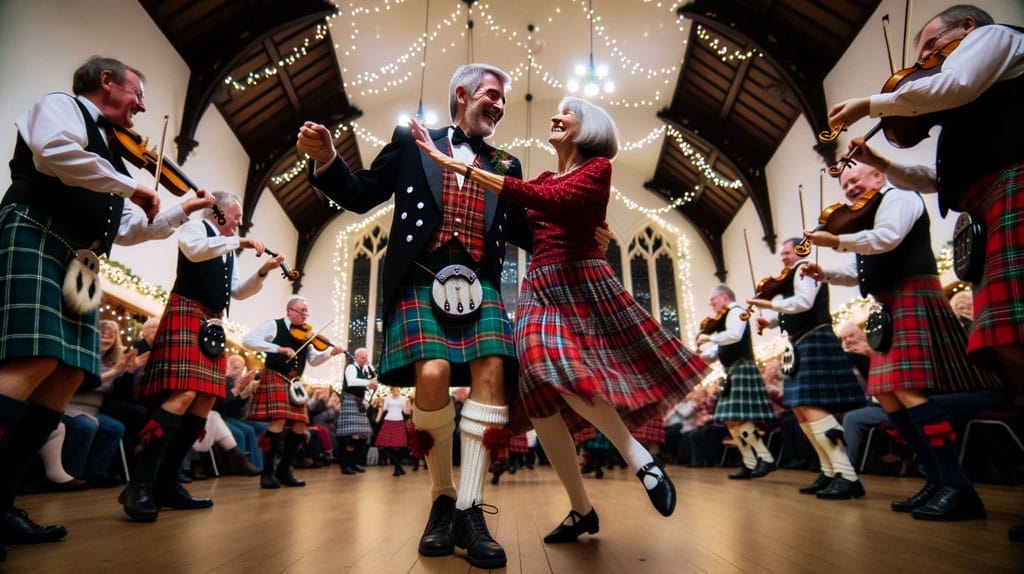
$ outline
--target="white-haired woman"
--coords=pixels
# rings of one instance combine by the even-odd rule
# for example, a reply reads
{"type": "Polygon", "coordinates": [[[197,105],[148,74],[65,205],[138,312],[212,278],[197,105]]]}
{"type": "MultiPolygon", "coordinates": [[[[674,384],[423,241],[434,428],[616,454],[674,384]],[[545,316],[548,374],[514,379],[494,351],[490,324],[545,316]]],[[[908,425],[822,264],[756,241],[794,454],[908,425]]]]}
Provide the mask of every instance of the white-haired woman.
{"type": "Polygon", "coordinates": [[[426,130],[413,120],[410,124],[420,146],[434,162],[526,208],[533,236],[533,253],[517,309],[515,340],[520,365],[519,396],[515,408],[528,415],[550,460],[567,491],[572,508],[565,520],[544,538],[546,543],[571,542],[584,532],[597,533],[598,517],[586,494],[569,425],[578,429],[588,420],[611,440],[643,483],[652,504],[662,515],[669,516],[675,508],[675,486],[652,456],[628,431],[681,400],[706,370],[706,364],[653,319],[622,286],[595,237],[595,229],[605,223],[611,184],[611,160],[618,151],[618,135],[613,121],[604,110],[584,100],[570,97],[563,99],[551,121],[549,141],[557,151],[558,172],[545,172],[530,182],[479,171],[435,150],[426,130]]]}

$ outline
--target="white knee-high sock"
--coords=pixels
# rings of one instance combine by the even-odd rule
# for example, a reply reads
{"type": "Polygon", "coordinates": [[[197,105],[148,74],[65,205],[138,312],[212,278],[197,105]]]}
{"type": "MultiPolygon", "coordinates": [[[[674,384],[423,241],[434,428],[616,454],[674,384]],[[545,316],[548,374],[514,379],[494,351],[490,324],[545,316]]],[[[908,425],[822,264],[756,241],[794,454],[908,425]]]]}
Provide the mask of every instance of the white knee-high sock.
{"type": "Polygon", "coordinates": [[[744,423],[736,421],[730,421],[726,423],[727,428],[732,436],[741,455],[743,464],[745,467],[752,470],[756,465],[756,460],[755,451],[750,441],[744,435],[742,429],[744,423]]]}
{"type": "Polygon", "coordinates": [[[40,450],[40,456],[47,479],[56,484],[63,484],[76,478],[66,472],[62,464],[62,460],[61,456],[65,433],[65,424],[59,423],[56,429],[50,434],[49,438],[40,450]]]}
{"type": "Polygon", "coordinates": [[[801,422],[800,426],[817,454],[819,460],[821,473],[830,478],[834,477],[835,472],[832,466],[830,458],[827,452],[823,447],[813,429],[811,422],[801,422]]]}
{"type": "Polygon", "coordinates": [[[443,494],[455,499],[456,493],[453,477],[452,464],[453,437],[455,412],[454,405],[450,402],[444,407],[435,411],[425,411],[413,406],[412,419],[418,431],[427,431],[433,437],[433,445],[424,457],[431,480],[431,502],[443,494]]]}
{"type": "Polygon", "coordinates": [[[842,436],[842,428],[834,416],[829,415],[816,421],[810,422],[815,438],[825,451],[835,473],[842,474],[843,478],[852,481],[857,480],[857,474],[847,454],[844,442],[838,438],[834,441],[825,434],[834,429],[838,429],[838,437],[842,436]]]}
{"type": "MultiPolygon", "coordinates": [[[[598,398],[591,403],[573,395],[562,395],[570,407],[590,422],[604,434],[620,452],[633,471],[635,473],[654,460],[652,456],[641,443],[632,436],[614,407],[604,399],[598,398]]],[[[649,490],[658,485],[657,478],[651,476],[643,476],[644,487],[649,490]]],[[[663,474],[658,467],[653,467],[647,470],[652,474],[659,475],[663,474]]]]}
{"type": "Polygon", "coordinates": [[[747,442],[753,447],[756,456],[768,463],[774,463],[775,461],[763,438],[762,434],[751,421],[745,421],[740,425],[740,430],[747,442]]]}
{"type": "Polygon", "coordinates": [[[572,510],[582,515],[586,515],[593,509],[586,492],[579,465],[575,444],[564,419],[559,413],[550,417],[531,420],[550,463],[554,468],[570,499],[572,510]]]}
{"type": "Polygon", "coordinates": [[[483,482],[489,466],[489,454],[483,443],[484,432],[490,427],[502,427],[508,422],[508,407],[504,405],[489,405],[467,399],[462,409],[460,426],[461,436],[461,470],[456,509],[464,510],[482,502],[483,496],[483,482]]]}

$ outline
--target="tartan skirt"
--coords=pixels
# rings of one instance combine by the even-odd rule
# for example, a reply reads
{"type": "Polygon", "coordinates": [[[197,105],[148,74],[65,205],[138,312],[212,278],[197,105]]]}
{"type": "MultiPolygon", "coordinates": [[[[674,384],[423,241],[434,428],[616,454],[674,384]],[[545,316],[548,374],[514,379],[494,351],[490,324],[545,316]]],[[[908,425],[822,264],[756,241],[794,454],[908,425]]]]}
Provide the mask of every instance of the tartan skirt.
{"type": "Polygon", "coordinates": [[[201,304],[193,300],[172,292],[162,316],[144,372],[134,393],[137,399],[159,397],[169,391],[193,391],[223,398],[226,392],[226,356],[222,355],[216,359],[208,358],[200,349],[198,332],[203,318],[210,318],[201,304]]]}
{"type": "Polygon", "coordinates": [[[359,411],[357,400],[353,395],[346,393],[341,393],[341,406],[336,421],[336,436],[343,436],[361,435],[368,436],[372,434],[372,430],[367,415],[359,411]]]}
{"type": "Polygon", "coordinates": [[[782,404],[787,408],[807,406],[824,408],[833,412],[842,412],[863,406],[866,401],[865,394],[854,373],[852,364],[848,359],[830,325],[822,325],[809,332],[794,344],[796,359],[796,377],[785,377],[782,404]]]}
{"type": "Polygon", "coordinates": [[[665,435],[662,417],[658,416],[649,419],[641,425],[633,429],[631,433],[634,438],[641,442],[645,442],[657,444],[663,444],[665,441],[665,435]]]}
{"type": "Polygon", "coordinates": [[[749,359],[737,361],[727,369],[728,391],[720,397],[716,405],[714,417],[716,421],[745,421],[764,422],[774,420],[774,413],[763,380],[755,362],[749,359]]]}
{"type": "Polygon", "coordinates": [[[570,429],[577,430],[585,423],[561,397],[568,393],[590,401],[598,396],[613,404],[628,427],[634,428],[664,413],[668,407],[679,402],[700,379],[708,368],[704,361],[658,323],[625,289],[606,260],[590,259],[543,266],[530,271],[523,282],[518,306],[515,338],[520,367],[518,400],[510,400],[514,417],[520,416],[519,409],[528,417],[543,418],[559,413],[565,416],[570,429]]]}
{"type": "Polygon", "coordinates": [[[904,389],[919,389],[937,393],[1003,388],[1002,383],[992,374],[981,371],[969,363],[967,357],[967,337],[962,325],[946,300],[937,277],[933,275],[910,276],[899,281],[893,289],[877,294],[876,298],[888,306],[893,316],[893,336],[892,347],[887,353],[871,356],[867,391],[870,396],[904,389]]]}
{"type": "Polygon", "coordinates": [[[404,420],[384,420],[376,438],[375,445],[379,447],[396,448],[403,448],[408,446],[408,434],[405,422],[404,420]]]}
{"type": "Polygon", "coordinates": [[[288,398],[288,386],[291,382],[289,378],[271,369],[264,369],[261,381],[253,395],[249,419],[264,421],[285,420],[304,424],[309,422],[308,409],[306,405],[293,405],[288,398]]]}
{"type": "Polygon", "coordinates": [[[1024,163],[1008,168],[970,188],[965,195],[964,204],[970,205],[975,197],[985,197],[977,209],[971,209],[971,215],[983,222],[986,231],[984,271],[981,280],[973,286],[974,316],[967,347],[971,359],[979,365],[991,364],[991,348],[1001,346],[1024,346],[1024,163]]]}
{"type": "Polygon", "coordinates": [[[513,453],[524,454],[529,452],[529,446],[525,431],[523,433],[512,434],[509,445],[509,451],[513,453]]]}
{"type": "MultiPolygon", "coordinates": [[[[475,319],[460,323],[446,322],[444,318],[436,314],[431,303],[431,290],[434,274],[414,263],[397,292],[397,300],[386,317],[386,326],[381,359],[379,381],[390,386],[410,387],[415,385],[414,362],[442,358],[450,363],[453,386],[465,386],[471,379],[469,363],[476,359],[489,356],[502,356],[506,358],[506,374],[515,376],[515,358],[512,340],[512,326],[506,314],[499,289],[485,273],[477,273],[483,292],[483,301],[475,319]]],[[[470,269],[479,269],[487,263],[475,263],[464,250],[448,246],[417,260],[427,269],[438,270],[450,264],[461,264],[470,269]]],[[[513,378],[505,381],[507,387],[512,384],[513,378]]]]}
{"type": "Polygon", "coordinates": [[[64,365],[85,371],[87,378],[97,379],[100,371],[99,342],[96,310],[82,316],[65,309],[62,294],[64,276],[71,257],[71,250],[54,236],[39,229],[37,225],[19,214],[26,214],[41,223],[49,225],[50,219],[38,210],[21,204],[13,204],[0,208],[0,362],[12,359],[36,357],[54,357],[64,365]]]}

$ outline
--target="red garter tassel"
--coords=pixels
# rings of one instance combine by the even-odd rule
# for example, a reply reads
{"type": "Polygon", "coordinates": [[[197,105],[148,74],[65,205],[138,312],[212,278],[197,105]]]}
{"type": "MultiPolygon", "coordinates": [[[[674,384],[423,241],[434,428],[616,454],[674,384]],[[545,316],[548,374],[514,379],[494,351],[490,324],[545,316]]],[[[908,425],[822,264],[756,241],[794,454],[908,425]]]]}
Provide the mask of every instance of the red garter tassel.
{"type": "Polygon", "coordinates": [[[943,421],[940,423],[922,426],[923,432],[933,447],[943,446],[945,444],[955,444],[956,440],[956,435],[949,421],[943,421]]]}
{"type": "Polygon", "coordinates": [[[434,438],[428,431],[420,429],[415,429],[411,432],[409,444],[411,456],[415,458],[422,458],[428,455],[434,444],[434,438]]]}
{"type": "Polygon", "coordinates": [[[270,450],[271,442],[269,438],[264,434],[259,437],[257,441],[257,445],[260,450],[264,452],[268,452],[270,450]]]}
{"type": "Polygon", "coordinates": [[[160,439],[163,434],[163,430],[161,426],[156,420],[150,419],[140,432],[139,435],[142,439],[144,443],[148,444],[152,438],[160,439]]]}
{"type": "Polygon", "coordinates": [[[202,442],[204,439],[207,433],[206,429],[204,428],[196,440],[198,442],[202,442]]]}
{"type": "Polygon", "coordinates": [[[504,461],[509,458],[509,450],[512,434],[510,430],[504,427],[488,427],[483,434],[483,444],[489,451],[492,463],[504,461]]]}

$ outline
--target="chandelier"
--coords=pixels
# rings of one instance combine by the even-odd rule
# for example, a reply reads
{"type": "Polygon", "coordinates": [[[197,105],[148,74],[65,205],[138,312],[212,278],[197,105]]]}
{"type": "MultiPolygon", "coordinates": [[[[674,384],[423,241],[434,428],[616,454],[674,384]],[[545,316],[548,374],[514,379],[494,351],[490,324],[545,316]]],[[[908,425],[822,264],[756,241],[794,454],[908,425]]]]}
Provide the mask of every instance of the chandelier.
{"type": "Polygon", "coordinates": [[[608,78],[608,69],[606,65],[595,66],[593,52],[593,36],[594,14],[592,7],[592,0],[588,1],[588,17],[590,29],[590,49],[588,62],[584,64],[579,64],[575,67],[574,76],[566,82],[567,89],[572,93],[582,92],[585,97],[594,97],[603,91],[605,93],[612,93],[615,88],[614,82],[608,78]]]}

